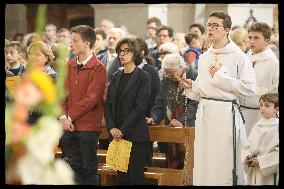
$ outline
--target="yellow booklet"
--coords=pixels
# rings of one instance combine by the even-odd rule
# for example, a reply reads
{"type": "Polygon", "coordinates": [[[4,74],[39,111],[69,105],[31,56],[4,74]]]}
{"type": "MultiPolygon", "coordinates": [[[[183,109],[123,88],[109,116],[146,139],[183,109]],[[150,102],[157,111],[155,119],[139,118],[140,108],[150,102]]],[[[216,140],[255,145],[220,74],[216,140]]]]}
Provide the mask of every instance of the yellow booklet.
{"type": "Polygon", "coordinates": [[[13,97],[14,97],[14,94],[16,89],[21,81],[21,80],[20,76],[15,76],[11,77],[6,77],[6,79],[5,83],[8,90],[13,97]]]}
{"type": "Polygon", "coordinates": [[[132,144],[133,143],[126,140],[120,139],[122,140],[117,141],[113,140],[109,145],[106,158],[106,164],[112,168],[112,169],[121,171],[122,172],[126,172],[127,174],[130,155],[132,144]]]}

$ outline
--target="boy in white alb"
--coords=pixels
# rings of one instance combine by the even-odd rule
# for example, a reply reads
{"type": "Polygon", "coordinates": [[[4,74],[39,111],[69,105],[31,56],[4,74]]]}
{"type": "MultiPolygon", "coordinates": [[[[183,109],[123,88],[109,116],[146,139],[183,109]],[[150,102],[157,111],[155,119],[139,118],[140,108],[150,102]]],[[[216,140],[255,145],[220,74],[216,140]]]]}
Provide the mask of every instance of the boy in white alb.
{"type": "Polygon", "coordinates": [[[199,101],[195,124],[194,158],[193,181],[193,185],[229,185],[240,185],[244,184],[243,167],[241,159],[241,143],[246,144],[246,131],[237,102],[240,95],[250,96],[255,94],[256,81],[255,80],[254,72],[248,58],[241,49],[228,38],[231,26],[231,21],[230,16],[222,12],[214,12],[209,15],[207,26],[207,31],[208,39],[212,42],[212,46],[205,53],[200,56],[198,74],[196,81],[189,80],[183,84],[187,90],[187,97],[191,99],[199,101]]]}
{"type": "Polygon", "coordinates": [[[277,113],[279,110],[279,105],[278,94],[269,92],[261,96],[259,101],[260,105],[260,111],[261,117],[259,121],[254,125],[248,138],[248,143],[242,150],[244,165],[244,169],[246,173],[247,177],[246,182],[247,185],[278,185],[279,169],[279,118],[277,117],[277,113]]]}
{"type": "Polygon", "coordinates": [[[257,22],[252,24],[248,30],[249,34],[249,39],[250,49],[247,54],[250,60],[255,73],[256,79],[256,95],[249,97],[241,97],[240,102],[245,121],[247,135],[248,137],[253,126],[257,121],[260,117],[259,112],[259,103],[258,101],[261,95],[262,95],[269,91],[274,92],[278,92],[279,76],[279,61],[276,57],[271,49],[267,45],[269,42],[271,34],[271,28],[265,23],[261,22],[257,22]]]}

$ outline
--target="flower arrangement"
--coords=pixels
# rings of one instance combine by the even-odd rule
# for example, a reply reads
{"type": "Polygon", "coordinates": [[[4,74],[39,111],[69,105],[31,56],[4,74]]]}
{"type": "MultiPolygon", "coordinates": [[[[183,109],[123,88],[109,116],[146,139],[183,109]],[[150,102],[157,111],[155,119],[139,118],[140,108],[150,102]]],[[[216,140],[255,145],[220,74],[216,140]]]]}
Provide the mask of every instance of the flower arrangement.
{"type": "MultiPolygon", "coordinates": [[[[74,184],[74,173],[67,163],[60,159],[55,159],[55,150],[63,131],[62,126],[57,118],[62,112],[60,105],[62,100],[65,96],[64,85],[66,75],[64,66],[65,67],[67,52],[62,50],[57,57],[57,77],[55,82],[48,75],[38,68],[30,68],[21,79],[15,90],[9,99],[13,100],[6,101],[5,118],[5,172],[6,184],[74,184]],[[31,112],[39,112],[41,116],[37,120],[34,124],[30,125],[27,121],[31,112]]],[[[36,32],[39,33],[42,31],[45,24],[45,15],[46,5],[39,5],[36,26],[36,32]]]]}
{"type": "Polygon", "coordinates": [[[54,159],[55,154],[54,150],[63,132],[63,130],[59,122],[56,117],[60,112],[60,101],[56,97],[56,88],[51,78],[42,71],[38,69],[31,69],[22,79],[15,93],[14,103],[9,105],[6,109],[5,129],[6,131],[5,154],[5,158],[6,184],[74,184],[73,177],[73,173],[70,167],[61,159],[54,159]],[[42,115],[32,127],[27,122],[29,111],[31,108],[35,111],[40,111],[42,115]]]}

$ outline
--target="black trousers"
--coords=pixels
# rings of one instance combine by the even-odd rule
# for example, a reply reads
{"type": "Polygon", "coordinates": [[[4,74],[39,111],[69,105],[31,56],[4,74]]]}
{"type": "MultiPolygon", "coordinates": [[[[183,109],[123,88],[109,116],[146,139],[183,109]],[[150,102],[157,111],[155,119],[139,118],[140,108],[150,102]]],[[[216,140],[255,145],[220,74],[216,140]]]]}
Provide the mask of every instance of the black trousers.
{"type": "Polygon", "coordinates": [[[75,131],[73,132],[64,132],[61,140],[64,150],[69,162],[71,167],[75,173],[75,179],[77,184],[88,185],[99,185],[98,165],[97,158],[97,147],[99,135],[99,132],[87,131],[75,131]]]}
{"type": "Polygon", "coordinates": [[[149,143],[147,142],[134,142],[133,141],[131,150],[129,163],[128,168],[128,172],[126,173],[118,171],[118,176],[119,184],[122,185],[144,185],[146,184],[144,178],[144,170],[145,164],[149,151],[149,143]]]}

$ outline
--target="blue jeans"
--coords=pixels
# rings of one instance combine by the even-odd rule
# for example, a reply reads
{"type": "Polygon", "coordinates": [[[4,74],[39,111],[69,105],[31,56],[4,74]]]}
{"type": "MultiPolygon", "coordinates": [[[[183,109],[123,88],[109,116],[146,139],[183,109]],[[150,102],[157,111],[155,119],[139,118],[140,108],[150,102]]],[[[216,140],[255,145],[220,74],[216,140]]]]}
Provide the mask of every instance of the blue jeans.
{"type": "Polygon", "coordinates": [[[75,179],[77,184],[88,185],[99,185],[98,165],[97,158],[97,145],[100,132],[88,131],[80,131],[68,132],[64,131],[62,138],[62,143],[64,150],[69,162],[71,167],[75,173],[75,179]]]}

